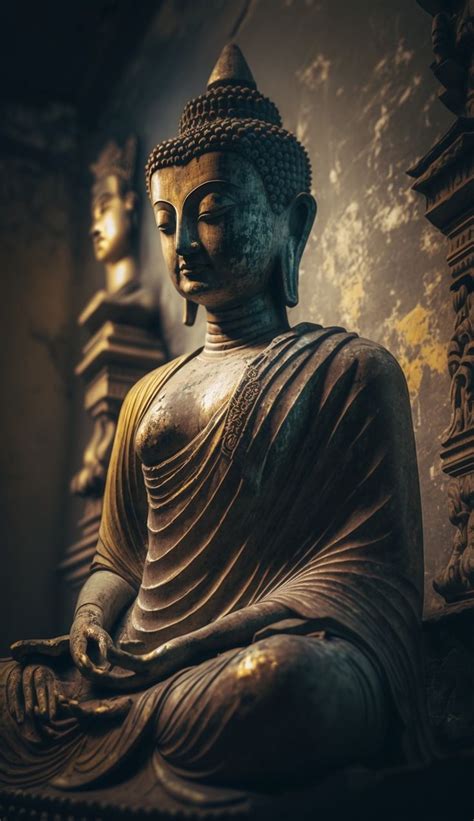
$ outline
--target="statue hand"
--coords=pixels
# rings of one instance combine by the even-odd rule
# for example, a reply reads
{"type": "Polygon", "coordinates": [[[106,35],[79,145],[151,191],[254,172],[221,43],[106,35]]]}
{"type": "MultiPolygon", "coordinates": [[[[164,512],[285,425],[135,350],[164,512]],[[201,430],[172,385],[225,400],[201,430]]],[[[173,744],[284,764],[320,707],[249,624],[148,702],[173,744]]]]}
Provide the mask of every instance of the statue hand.
{"type": "Polygon", "coordinates": [[[7,703],[10,714],[18,723],[22,723],[26,717],[32,718],[37,717],[43,721],[55,718],[59,700],[63,694],[61,687],[52,670],[47,666],[35,664],[29,664],[23,668],[17,664],[10,673],[7,684],[7,703]]]}
{"type": "Polygon", "coordinates": [[[94,678],[109,667],[108,660],[108,654],[110,650],[114,646],[111,637],[102,625],[102,612],[100,608],[94,605],[88,605],[80,608],[77,612],[70,633],[70,652],[76,666],[86,678],[94,678]]]}
{"type": "Polygon", "coordinates": [[[193,663],[191,656],[192,641],[189,635],[184,635],[173,639],[146,654],[132,654],[114,646],[108,649],[108,660],[126,670],[131,670],[138,673],[148,674],[153,677],[157,674],[162,679],[185,666],[193,663]]]}
{"type": "Polygon", "coordinates": [[[118,668],[111,671],[104,667],[96,671],[94,678],[97,682],[106,687],[111,687],[116,690],[130,690],[155,683],[164,679],[185,667],[190,666],[198,661],[197,648],[190,635],[185,635],[171,640],[146,654],[138,655],[127,652],[112,644],[108,647],[107,654],[108,661],[118,668]]]}

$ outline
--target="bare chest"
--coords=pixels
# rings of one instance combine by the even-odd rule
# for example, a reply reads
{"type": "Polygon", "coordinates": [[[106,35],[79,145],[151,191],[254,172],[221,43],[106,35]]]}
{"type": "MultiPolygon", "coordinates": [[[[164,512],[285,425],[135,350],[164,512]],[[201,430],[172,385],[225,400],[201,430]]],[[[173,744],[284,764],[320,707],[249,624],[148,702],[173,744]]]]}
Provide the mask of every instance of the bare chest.
{"type": "Polygon", "coordinates": [[[227,404],[243,374],[251,356],[233,354],[222,358],[212,359],[196,357],[186,364],[165,383],[137,430],[135,443],[138,456],[145,465],[155,465],[172,456],[192,441],[222,407],[227,404]]]}

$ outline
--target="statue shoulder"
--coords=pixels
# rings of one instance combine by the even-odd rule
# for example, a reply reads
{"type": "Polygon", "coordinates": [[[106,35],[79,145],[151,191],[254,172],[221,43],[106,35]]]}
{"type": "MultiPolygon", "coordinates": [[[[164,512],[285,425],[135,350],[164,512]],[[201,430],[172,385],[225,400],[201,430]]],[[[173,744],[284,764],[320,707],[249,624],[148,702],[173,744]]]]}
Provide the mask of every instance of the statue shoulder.
{"type": "Polygon", "coordinates": [[[313,340],[315,352],[314,363],[316,371],[324,360],[330,360],[330,368],[335,379],[347,372],[351,371],[359,384],[372,385],[378,393],[386,391],[390,388],[400,394],[408,394],[405,376],[396,358],[382,345],[369,339],[359,336],[340,327],[323,327],[306,325],[303,330],[303,335],[309,340],[313,340]]]}
{"type": "Polygon", "coordinates": [[[141,378],[131,387],[126,395],[122,405],[121,414],[122,417],[128,417],[131,415],[139,417],[145,408],[154,397],[164,382],[190,358],[190,354],[181,356],[169,361],[146,374],[141,378]]]}
{"type": "Polygon", "coordinates": [[[354,395],[362,391],[365,395],[365,402],[389,421],[395,415],[412,419],[408,387],[404,373],[396,357],[382,345],[371,340],[354,335],[342,349],[340,366],[335,362],[336,369],[347,372],[351,371],[353,375],[352,388],[354,395]]]}
{"type": "Polygon", "coordinates": [[[402,369],[395,356],[382,345],[366,338],[355,336],[350,342],[348,346],[349,355],[357,362],[358,366],[359,377],[371,382],[378,381],[385,384],[391,384],[407,390],[406,380],[402,369]]]}
{"type": "Polygon", "coordinates": [[[375,367],[398,366],[397,360],[390,351],[381,344],[370,339],[360,336],[355,333],[343,332],[347,338],[348,346],[348,350],[353,357],[358,359],[361,364],[370,365],[375,367]]]}

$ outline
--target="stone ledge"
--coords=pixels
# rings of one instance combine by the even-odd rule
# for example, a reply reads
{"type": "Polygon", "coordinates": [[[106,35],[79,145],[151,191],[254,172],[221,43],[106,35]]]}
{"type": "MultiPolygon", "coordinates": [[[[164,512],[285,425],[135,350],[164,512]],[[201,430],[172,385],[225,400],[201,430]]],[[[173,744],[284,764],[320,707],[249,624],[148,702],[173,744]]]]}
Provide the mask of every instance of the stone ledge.
{"type": "Polygon", "coordinates": [[[449,606],[424,621],[423,632],[426,672],[426,687],[428,715],[436,737],[444,749],[453,751],[474,745],[474,603],[472,599],[449,606]]]}
{"type": "Polygon", "coordinates": [[[0,791],[0,821],[35,818],[39,821],[72,821],[76,819],[92,819],[104,821],[141,821],[146,819],[156,821],[202,821],[203,817],[215,821],[304,821],[382,821],[471,821],[474,816],[474,750],[437,761],[424,768],[403,768],[375,771],[364,769],[347,769],[324,779],[310,789],[275,796],[251,795],[247,809],[212,810],[165,806],[135,806],[112,802],[109,788],[97,793],[66,795],[13,791],[0,791]]]}

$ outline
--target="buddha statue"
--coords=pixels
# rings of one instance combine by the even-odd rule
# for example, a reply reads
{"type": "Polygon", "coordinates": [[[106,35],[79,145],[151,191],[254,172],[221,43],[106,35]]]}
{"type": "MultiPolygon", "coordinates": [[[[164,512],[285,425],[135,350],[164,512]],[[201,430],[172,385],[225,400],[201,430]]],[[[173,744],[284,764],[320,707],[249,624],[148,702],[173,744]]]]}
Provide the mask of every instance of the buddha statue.
{"type": "MultiPolygon", "coordinates": [[[[86,310],[86,318],[100,304],[102,311],[112,308],[116,313],[119,305],[130,309],[130,303],[150,302],[140,283],[136,247],[138,197],[132,186],[136,159],[136,139],[130,136],[121,149],[113,140],[107,144],[91,167],[94,180],[91,199],[91,224],[90,231],[95,259],[104,265],[106,290],[97,293],[86,310]]],[[[95,416],[92,434],[84,452],[83,463],[80,469],[71,479],[71,492],[77,496],[98,498],[102,495],[116,428],[116,415],[108,408],[95,416]]],[[[92,330],[98,330],[95,323],[92,330]]]]}
{"type": "Polygon", "coordinates": [[[81,591],[69,637],[15,643],[11,659],[2,661],[0,782],[26,789],[107,791],[124,802],[133,794],[162,808],[165,797],[201,805],[238,800],[251,792],[311,783],[328,770],[353,764],[376,766],[422,760],[428,754],[424,728],[420,650],[423,567],[419,487],[408,393],[401,369],[386,349],[341,328],[305,323],[290,327],[285,309],[298,303],[298,267],[316,214],[307,153],[294,136],[283,129],[276,105],[261,95],[237,45],[223,50],[203,95],[186,104],[177,136],[155,147],[146,166],[147,188],[170,277],[183,302],[185,322],[191,324],[200,305],[207,313],[205,345],[149,373],[131,389],[122,407],[108,473],[99,539],[91,572],[81,591]]]}
{"type": "Polygon", "coordinates": [[[93,294],[78,317],[78,324],[88,337],[75,372],[85,383],[84,406],[89,418],[90,434],[82,455],[79,468],[73,476],[70,485],[71,494],[81,497],[80,514],[74,526],[74,541],[66,546],[59,568],[64,584],[63,607],[65,624],[71,619],[77,594],[88,575],[97,542],[102,511],[102,498],[121,405],[129,388],[148,372],[164,362],[167,356],[161,335],[157,306],[152,291],[141,283],[138,253],[138,195],[134,188],[137,140],[131,135],[121,147],[114,141],[109,141],[90,168],[92,175],[90,235],[96,260],[104,266],[105,286],[93,294]]]}
{"type": "Polygon", "coordinates": [[[91,165],[94,181],[92,192],[90,233],[96,260],[104,264],[107,291],[112,294],[122,293],[139,287],[139,281],[135,247],[138,197],[132,186],[135,165],[136,149],[136,139],[129,136],[122,150],[114,141],[110,141],[101,152],[96,162],[91,165]]]}

